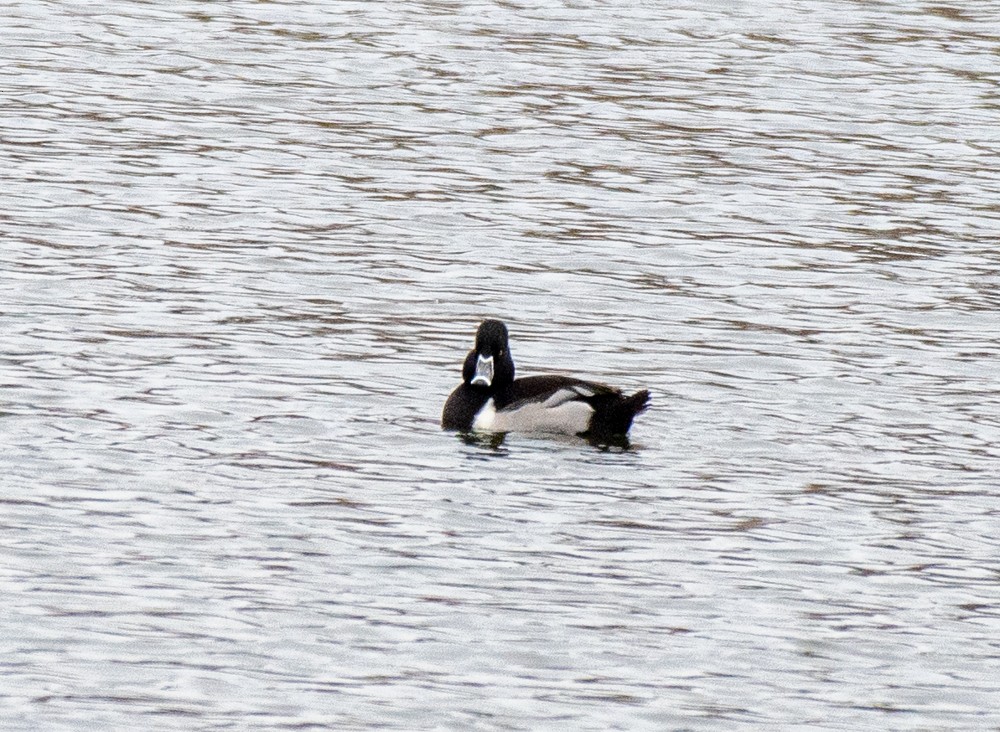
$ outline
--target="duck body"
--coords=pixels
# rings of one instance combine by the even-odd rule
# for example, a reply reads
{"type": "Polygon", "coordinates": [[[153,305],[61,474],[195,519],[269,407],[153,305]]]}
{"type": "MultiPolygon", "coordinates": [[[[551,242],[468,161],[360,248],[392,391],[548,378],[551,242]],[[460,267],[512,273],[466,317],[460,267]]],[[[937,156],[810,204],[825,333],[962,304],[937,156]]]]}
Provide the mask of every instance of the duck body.
{"type": "Polygon", "coordinates": [[[648,406],[650,394],[646,389],[627,396],[622,391],[600,383],[559,375],[535,376],[515,379],[515,370],[509,347],[507,327],[499,320],[485,320],[478,329],[475,347],[466,357],[463,367],[463,382],[452,392],[443,409],[442,424],[443,429],[467,432],[536,432],[575,435],[601,441],[624,437],[630,428],[634,417],[648,406]]]}

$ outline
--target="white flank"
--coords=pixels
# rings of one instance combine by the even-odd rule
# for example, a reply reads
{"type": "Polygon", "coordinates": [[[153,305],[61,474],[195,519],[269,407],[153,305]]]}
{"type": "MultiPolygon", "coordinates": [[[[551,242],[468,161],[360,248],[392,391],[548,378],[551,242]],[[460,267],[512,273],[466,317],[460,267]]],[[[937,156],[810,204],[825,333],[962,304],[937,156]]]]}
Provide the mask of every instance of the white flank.
{"type": "Polygon", "coordinates": [[[589,404],[580,400],[580,396],[590,396],[594,393],[585,387],[575,386],[567,388],[559,389],[543,402],[529,402],[516,404],[497,412],[493,398],[489,399],[476,415],[473,421],[472,429],[476,431],[491,432],[540,432],[575,435],[587,430],[594,410],[589,404]]]}
{"type": "Polygon", "coordinates": [[[588,429],[594,409],[584,402],[576,400],[564,401],[553,405],[551,399],[544,403],[530,402],[514,408],[498,411],[492,410],[489,430],[497,432],[542,432],[575,435],[588,429]]]}

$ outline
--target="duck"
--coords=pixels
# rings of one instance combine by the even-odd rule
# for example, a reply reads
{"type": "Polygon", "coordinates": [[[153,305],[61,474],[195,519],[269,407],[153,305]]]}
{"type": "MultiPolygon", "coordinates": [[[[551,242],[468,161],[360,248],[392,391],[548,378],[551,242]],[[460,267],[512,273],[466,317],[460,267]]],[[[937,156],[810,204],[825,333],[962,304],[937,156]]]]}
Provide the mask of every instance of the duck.
{"type": "Polygon", "coordinates": [[[546,433],[578,436],[596,442],[608,442],[625,440],[634,418],[648,407],[651,393],[645,389],[626,396],[621,390],[604,384],[563,375],[544,375],[515,378],[515,367],[509,345],[509,333],[506,325],[498,319],[485,319],[478,327],[474,346],[463,362],[463,381],[448,397],[442,413],[441,429],[469,433],[546,433]]]}

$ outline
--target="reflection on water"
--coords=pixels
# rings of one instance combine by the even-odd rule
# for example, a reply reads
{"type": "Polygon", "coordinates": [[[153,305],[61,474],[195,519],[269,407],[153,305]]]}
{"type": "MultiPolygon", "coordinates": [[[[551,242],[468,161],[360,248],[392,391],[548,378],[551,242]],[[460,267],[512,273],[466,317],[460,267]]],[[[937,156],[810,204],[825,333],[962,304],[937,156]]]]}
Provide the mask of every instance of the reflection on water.
{"type": "Polygon", "coordinates": [[[802,2],[797,5],[426,3],[254,3],[93,6],[40,2],[7,9],[0,139],[3,153],[0,396],[4,730],[154,727],[224,729],[253,719],[269,728],[693,728],[697,727],[980,728],[1000,725],[995,481],[1000,425],[995,373],[1000,283],[995,7],[802,2]],[[654,393],[628,451],[596,450],[582,442],[508,437],[500,445],[465,443],[437,426],[477,322],[489,314],[509,321],[520,373],[568,372],[654,393]]]}

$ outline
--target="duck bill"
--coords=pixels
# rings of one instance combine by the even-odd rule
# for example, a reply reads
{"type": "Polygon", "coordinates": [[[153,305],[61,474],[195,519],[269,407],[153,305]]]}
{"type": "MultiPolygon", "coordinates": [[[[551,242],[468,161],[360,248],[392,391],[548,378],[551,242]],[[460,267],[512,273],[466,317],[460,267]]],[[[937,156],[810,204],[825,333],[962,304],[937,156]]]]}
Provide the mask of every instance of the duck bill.
{"type": "Polygon", "coordinates": [[[471,385],[489,387],[492,383],[494,375],[494,368],[493,357],[487,356],[479,355],[476,364],[474,376],[471,381],[471,385]]]}

